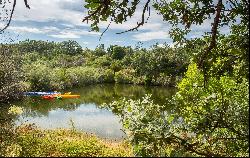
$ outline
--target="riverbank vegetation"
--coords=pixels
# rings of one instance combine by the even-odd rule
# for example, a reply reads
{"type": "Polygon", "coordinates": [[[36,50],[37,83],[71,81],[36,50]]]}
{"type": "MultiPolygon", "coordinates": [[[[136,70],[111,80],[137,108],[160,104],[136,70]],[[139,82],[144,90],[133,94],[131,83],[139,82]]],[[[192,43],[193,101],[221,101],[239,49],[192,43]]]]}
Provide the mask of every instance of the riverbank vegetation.
{"type": "MultiPolygon", "coordinates": [[[[0,155],[7,157],[71,157],[126,157],[133,156],[132,152],[131,147],[128,142],[122,141],[119,142],[106,139],[101,139],[94,135],[89,134],[78,131],[72,125],[72,129],[43,130],[38,128],[33,124],[23,124],[20,126],[14,128],[9,124],[1,124],[1,130],[0,155]]],[[[14,106],[12,108],[16,112],[21,110],[15,110],[18,108],[14,106]]]]}
{"type": "MultiPolygon", "coordinates": [[[[19,91],[26,90],[40,91],[47,90],[60,90],[68,88],[77,87],[91,84],[106,83],[134,84],[149,85],[175,86],[177,82],[181,79],[189,63],[189,59],[190,57],[184,48],[172,48],[167,45],[164,47],[160,47],[157,45],[152,46],[151,49],[138,48],[132,49],[131,47],[111,46],[104,50],[104,45],[100,45],[95,50],[83,49],[76,41],[65,41],[60,43],[43,41],[27,40],[26,41],[22,41],[17,44],[4,45],[0,46],[4,49],[8,49],[12,53],[2,53],[1,55],[2,59],[9,58],[8,60],[2,62],[2,74],[6,76],[1,79],[2,88],[13,86],[12,87],[18,83],[21,87],[19,91]],[[15,83],[11,83],[10,77],[15,78],[15,83]],[[11,67],[14,71],[9,71],[11,67]],[[8,83],[6,87],[5,82],[8,83]]],[[[11,94],[13,97],[12,89],[6,89],[6,92],[0,96],[7,96],[4,94],[11,94]]],[[[2,94],[5,90],[1,90],[2,94]]]]}

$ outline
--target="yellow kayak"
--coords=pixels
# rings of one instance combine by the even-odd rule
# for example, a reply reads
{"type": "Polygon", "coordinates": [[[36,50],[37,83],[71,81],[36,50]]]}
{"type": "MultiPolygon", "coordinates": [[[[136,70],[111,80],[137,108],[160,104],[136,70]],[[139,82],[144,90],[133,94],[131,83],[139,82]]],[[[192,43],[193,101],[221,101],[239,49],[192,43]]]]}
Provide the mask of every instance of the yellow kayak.
{"type": "Polygon", "coordinates": [[[56,96],[56,97],[69,98],[79,98],[81,96],[79,95],[65,94],[59,94],[54,96],[56,96]]]}

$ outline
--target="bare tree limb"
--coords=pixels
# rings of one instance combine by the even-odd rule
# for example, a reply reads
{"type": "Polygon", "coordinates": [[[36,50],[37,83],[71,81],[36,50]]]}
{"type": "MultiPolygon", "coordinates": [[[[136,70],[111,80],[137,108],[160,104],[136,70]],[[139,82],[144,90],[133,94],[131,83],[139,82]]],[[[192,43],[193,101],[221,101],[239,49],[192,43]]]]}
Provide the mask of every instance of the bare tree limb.
{"type": "Polygon", "coordinates": [[[229,0],[229,2],[235,7],[233,8],[237,8],[238,5],[237,1],[232,2],[234,1],[233,0],[229,0]]]}
{"type": "Polygon", "coordinates": [[[102,33],[100,36],[99,41],[100,41],[103,35],[109,28],[112,21],[110,21],[109,25],[107,27],[102,33]]]}
{"type": "Polygon", "coordinates": [[[6,27],[9,27],[11,21],[14,11],[16,4],[16,0],[14,0],[13,4],[12,9],[9,20],[8,21],[8,22],[4,28],[0,30],[0,32],[2,32],[6,29],[8,28],[6,27]]]}
{"type": "MultiPolygon", "coordinates": [[[[16,4],[16,0],[14,0],[13,4],[12,9],[9,20],[8,21],[8,22],[4,28],[0,30],[0,34],[2,32],[9,27],[10,23],[12,19],[16,4]]],[[[25,6],[30,9],[30,7],[27,2],[27,0],[24,0],[25,6]]]]}
{"type": "Polygon", "coordinates": [[[27,2],[27,0],[24,0],[25,6],[30,9],[30,7],[27,2]]]}
{"type": "Polygon", "coordinates": [[[151,0],[147,0],[147,1],[143,9],[142,17],[141,18],[141,22],[136,24],[138,25],[137,26],[133,28],[122,32],[117,33],[115,34],[120,34],[132,31],[137,30],[138,30],[138,28],[142,26],[145,22],[145,16],[144,18],[146,10],[148,9],[149,3],[151,0]]]}

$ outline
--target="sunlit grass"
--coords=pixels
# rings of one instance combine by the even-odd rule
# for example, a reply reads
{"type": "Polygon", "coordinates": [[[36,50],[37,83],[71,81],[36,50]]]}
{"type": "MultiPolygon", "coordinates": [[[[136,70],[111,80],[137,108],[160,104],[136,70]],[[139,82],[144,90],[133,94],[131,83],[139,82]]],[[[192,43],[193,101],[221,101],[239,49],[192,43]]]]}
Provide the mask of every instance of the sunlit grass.
{"type": "Polygon", "coordinates": [[[40,157],[40,156],[53,157],[78,156],[83,157],[81,156],[92,157],[123,157],[132,156],[132,150],[130,145],[124,141],[118,142],[113,142],[115,141],[101,139],[94,135],[89,134],[70,129],[43,130],[39,129],[32,125],[24,125],[16,128],[16,137],[15,142],[11,143],[12,144],[5,149],[9,151],[7,151],[5,156],[40,157]]]}

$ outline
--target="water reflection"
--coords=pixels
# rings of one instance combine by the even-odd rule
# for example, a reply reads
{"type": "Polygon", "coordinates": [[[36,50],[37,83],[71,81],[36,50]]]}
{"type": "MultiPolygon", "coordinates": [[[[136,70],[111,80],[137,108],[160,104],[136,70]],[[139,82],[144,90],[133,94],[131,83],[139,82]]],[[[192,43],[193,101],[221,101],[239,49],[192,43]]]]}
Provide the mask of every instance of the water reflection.
{"type": "MultiPolygon", "coordinates": [[[[104,84],[102,85],[92,85],[84,87],[68,90],[75,94],[79,94],[82,96],[78,99],[48,100],[41,100],[40,98],[32,97],[26,97],[23,101],[14,103],[15,105],[20,106],[24,108],[24,112],[20,118],[21,122],[26,121],[26,120],[31,123],[35,123],[37,125],[42,128],[50,129],[59,128],[71,128],[70,119],[72,119],[74,123],[76,128],[83,131],[93,133],[101,137],[110,138],[114,138],[119,139],[125,136],[121,129],[122,127],[118,117],[113,114],[112,112],[105,109],[100,109],[98,106],[105,102],[108,103],[112,101],[117,100],[124,97],[129,98],[136,99],[140,98],[146,94],[150,93],[155,103],[159,104],[161,105],[165,103],[167,99],[175,93],[175,89],[171,88],[161,87],[147,87],[131,85],[124,85],[104,84]]],[[[20,121],[16,121],[17,124],[20,124],[20,121]]]]}
{"type": "Polygon", "coordinates": [[[116,138],[120,139],[126,136],[120,130],[122,127],[117,116],[114,116],[110,111],[102,109],[96,108],[95,104],[81,104],[78,108],[73,111],[69,111],[62,109],[53,110],[49,111],[48,115],[39,117],[30,116],[19,119],[21,120],[16,122],[18,123],[16,124],[20,124],[20,122],[28,121],[30,123],[34,123],[42,128],[46,129],[63,128],[72,128],[72,126],[69,120],[73,120],[75,128],[92,133],[93,133],[101,137],[114,139],[116,138]]]}

